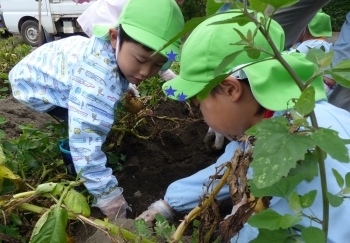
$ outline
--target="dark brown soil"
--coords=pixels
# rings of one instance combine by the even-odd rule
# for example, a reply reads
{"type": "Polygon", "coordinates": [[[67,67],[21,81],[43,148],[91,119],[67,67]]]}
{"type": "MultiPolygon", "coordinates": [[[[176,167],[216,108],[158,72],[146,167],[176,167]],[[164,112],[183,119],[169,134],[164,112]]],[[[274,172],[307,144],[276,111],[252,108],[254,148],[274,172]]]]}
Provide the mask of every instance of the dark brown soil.
{"type": "MultiPolygon", "coordinates": [[[[204,137],[208,128],[197,109],[187,104],[168,100],[166,101],[161,101],[154,110],[153,116],[147,116],[147,124],[142,126],[138,130],[139,135],[146,136],[150,135],[155,128],[157,129],[153,137],[146,140],[138,138],[127,132],[124,136],[120,148],[122,154],[126,155],[126,159],[123,165],[123,170],[116,174],[120,185],[124,190],[124,197],[131,207],[133,211],[128,214],[128,218],[133,219],[143,212],[153,202],[163,197],[169,184],[178,179],[186,177],[215,162],[222,151],[209,151],[203,142],[204,137]]],[[[17,137],[19,133],[18,125],[23,124],[33,123],[38,127],[42,127],[45,122],[52,121],[50,116],[32,111],[10,97],[4,100],[0,100],[0,115],[7,117],[8,121],[2,128],[6,131],[8,137],[17,137]]],[[[91,228],[86,228],[78,223],[70,227],[70,232],[76,232],[74,237],[77,242],[85,242],[88,237],[95,231],[91,228]]],[[[104,216],[97,209],[93,209],[93,216],[98,217],[104,216]]]]}

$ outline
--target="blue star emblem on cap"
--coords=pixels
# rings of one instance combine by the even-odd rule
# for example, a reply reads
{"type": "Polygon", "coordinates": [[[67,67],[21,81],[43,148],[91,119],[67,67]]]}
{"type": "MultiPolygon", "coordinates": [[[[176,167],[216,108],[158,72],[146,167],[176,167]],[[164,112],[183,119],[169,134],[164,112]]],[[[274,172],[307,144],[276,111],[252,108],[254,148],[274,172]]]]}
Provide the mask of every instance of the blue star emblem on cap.
{"type": "Polygon", "coordinates": [[[176,57],[178,54],[173,53],[172,49],[170,52],[171,53],[165,54],[167,55],[169,60],[172,61],[176,61],[176,57]]]}
{"type": "Polygon", "coordinates": [[[187,94],[186,96],[183,92],[179,95],[177,96],[179,97],[177,97],[179,101],[186,101],[187,94]]]}
{"type": "Polygon", "coordinates": [[[175,91],[177,90],[173,89],[172,89],[171,85],[169,88],[164,91],[166,91],[166,95],[169,96],[175,96],[175,91]]]}

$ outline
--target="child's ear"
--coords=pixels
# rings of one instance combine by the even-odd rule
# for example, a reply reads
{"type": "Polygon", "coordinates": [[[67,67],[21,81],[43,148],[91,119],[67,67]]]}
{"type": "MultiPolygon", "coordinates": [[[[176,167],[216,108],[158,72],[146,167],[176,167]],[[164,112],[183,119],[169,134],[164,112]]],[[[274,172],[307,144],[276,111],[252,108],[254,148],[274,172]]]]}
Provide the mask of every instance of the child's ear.
{"type": "Polygon", "coordinates": [[[220,83],[221,89],[225,95],[231,96],[230,97],[232,101],[236,101],[240,99],[242,95],[244,90],[243,83],[231,76],[228,77],[220,83]]]}
{"type": "Polygon", "coordinates": [[[113,48],[116,49],[118,34],[118,33],[117,29],[113,28],[110,28],[109,31],[110,42],[113,48]]]}

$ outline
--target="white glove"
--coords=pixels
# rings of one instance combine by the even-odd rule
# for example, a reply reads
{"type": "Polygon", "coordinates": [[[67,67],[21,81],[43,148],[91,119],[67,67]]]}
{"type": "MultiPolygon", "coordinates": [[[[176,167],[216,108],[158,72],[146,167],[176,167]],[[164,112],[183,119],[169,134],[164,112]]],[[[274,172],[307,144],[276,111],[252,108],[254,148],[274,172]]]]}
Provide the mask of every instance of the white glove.
{"type": "Polygon", "coordinates": [[[127,90],[131,92],[133,95],[133,96],[138,97],[140,97],[140,95],[137,89],[136,85],[129,83],[127,90]]]}
{"type": "Polygon", "coordinates": [[[158,200],[150,205],[147,210],[137,217],[136,220],[140,219],[144,219],[146,223],[147,222],[151,222],[155,220],[155,215],[158,213],[164,216],[168,221],[172,221],[173,219],[173,214],[172,209],[168,203],[166,201],[162,200],[158,200]]]}
{"type": "Polygon", "coordinates": [[[166,81],[168,81],[176,77],[178,76],[174,73],[174,72],[169,69],[168,69],[164,71],[159,71],[158,73],[161,78],[166,81]]]}
{"type": "Polygon", "coordinates": [[[106,215],[109,219],[120,218],[126,218],[126,209],[130,210],[131,212],[131,208],[128,205],[122,194],[123,190],[121,187],[119,187],[111,193],[107,198],[99,199],[98,198],[96,204],[95,204],[91,206],[99,207],[102,213],[106,215]]]}
{"type": "Polygon", "coordinates": [[[225,137],[219,133],[215,132],[212,128],[209,127],[208,131],[204,139],[205,145],[209,148],[213,148],[217,150],[218,150],[222,148],[224,144],[224,141],[225,137]],[[212,144],[214,139],[215,136],[215,139],[214,144],[212,144]]]}

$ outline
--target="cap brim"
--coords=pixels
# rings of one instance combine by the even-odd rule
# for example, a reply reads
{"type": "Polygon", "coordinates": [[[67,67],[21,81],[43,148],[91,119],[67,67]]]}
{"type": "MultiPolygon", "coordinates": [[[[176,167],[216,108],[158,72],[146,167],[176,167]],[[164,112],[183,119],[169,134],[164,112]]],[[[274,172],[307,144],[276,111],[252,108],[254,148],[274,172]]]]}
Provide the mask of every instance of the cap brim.
{"type": "MultiPolygon", "coordinates": [[[[165,45],[168,41],[161,38],[138,27],[123,23],[122,26],[125,32],[132,38],[142,44],[156,51],[158,50],[165,45]]],[[[167,54],[173,53],[172,60],[169,61],[179,61],[180,56],[180,52],[179,45],[180,47],[180,42],[179,40],[160,51],[161,54],[169,59],[170,59],[168,55],[167,54]]]]}
{"type": "Polygon", "coordinates": [[[188,81],[184,79],[183,79],[180,75],[175,78],[171,80],[164,83],[162,87],[164,93],[171,99],[179,101],[186,101],[186,100],[191,98],[198,94],[204,88],[207,83],[208,82],[200,82],[188,81]]]}

